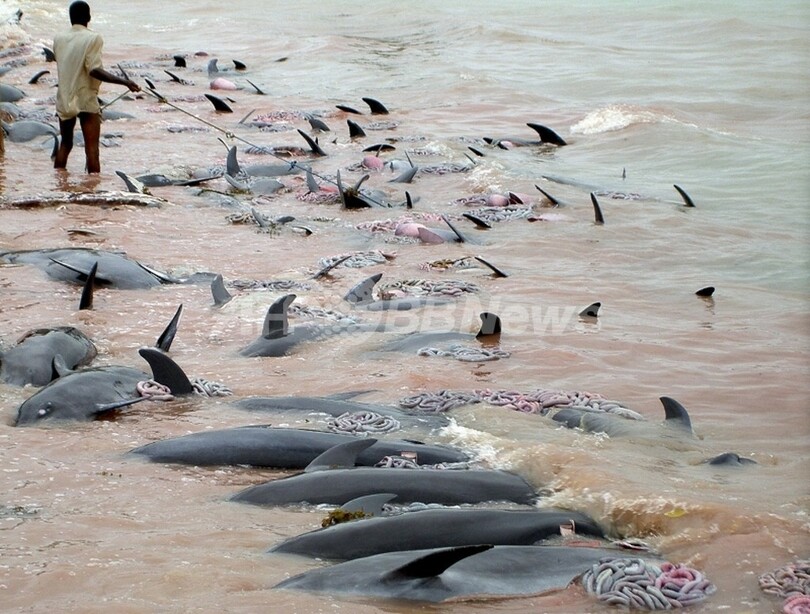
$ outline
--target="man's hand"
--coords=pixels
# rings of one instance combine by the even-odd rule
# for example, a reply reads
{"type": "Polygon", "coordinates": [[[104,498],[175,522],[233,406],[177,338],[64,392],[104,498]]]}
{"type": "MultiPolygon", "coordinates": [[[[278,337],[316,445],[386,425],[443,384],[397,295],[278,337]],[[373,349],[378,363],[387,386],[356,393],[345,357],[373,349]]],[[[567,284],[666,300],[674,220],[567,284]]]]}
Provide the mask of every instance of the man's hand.
{"type": "Polygon", "coordinates": [[[126,84],[130,91],[133,92],[140,92],[141,88],[138,84],[133,81],[129,80],[126,84]]]}

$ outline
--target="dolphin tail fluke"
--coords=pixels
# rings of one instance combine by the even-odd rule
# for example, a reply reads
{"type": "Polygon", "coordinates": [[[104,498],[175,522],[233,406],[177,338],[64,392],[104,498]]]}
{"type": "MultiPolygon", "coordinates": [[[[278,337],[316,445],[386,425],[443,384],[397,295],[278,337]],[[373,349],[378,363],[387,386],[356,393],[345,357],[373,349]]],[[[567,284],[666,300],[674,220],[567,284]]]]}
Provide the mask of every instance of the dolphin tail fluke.
{"type": "Polygon", "coordinates": [[[595,222],[596,225],[604,225],[604,218],[602,213],[601,208],[596,197],[595,193],[591,192],[590,195],[594,210],[595,222]]]}
{"type": "Polygon", "coordinates": [[[371,115],[380,114],[388,114],[389,112],[387,108],[380,102],[375,99],[367,97],[363,97],[362,100],[370,107],[371,115]]]}
{"type": "Polygon", "coordinates": [[[488,312],[482,312],[479,316],[482,322],[479,332],[476,334],[476,338],[489,337],[489,336],[500,335],[502,328],[501,318],[495,314],[488,312]]]}
{"type": "Polygon", "coordinates": [[[184,305],[180,304],[173,317],[165,329],[156,341],[156,347],[164,352],[168,352],[176,334],[180,317],[182,312],[183,306],[184,305]]]}
{"type": "Polygon", "coordinates": [[[191,394],[194,390],[192,385],[186,374],[179,365],[162,351],[155,348],[144,348],[139,349],[139,353],[149,364],[152,370],[153,378],[157,382],[166,386],[170,389],[172,394],[179,395],[191,394]]]}
{"type": "Polygon", "coordinates": [[[425,579],[439,576],[458,562],[469,557],[491,549],[493,545],[481,545],[465,546],[445,549],[425,555],[389,572],[382,578],[384,582],[407,581],[417,578],[425,579]]]}
{"type": "Polygon", "coordinates": [[[356,285],[342,298],[352,304],[361,304],[373,300],[373,290],[375,286],[380,280],[382,276],[382,273],[377,273],[367,278],[356,285]]]}
{"type": "Polygon", "coordinates": [[[686,207],[695,207],[694,203],[690,196],[679,186],[674,184],[673,186],[678,192],[682,198],[686,207]]]}
{"type": "Polygon", "coordinates": [[[311,151],[314,155],[323,157],[327,155],[319,145],[317,141],[300,129],[298,129],[298,133],[302,136],[309,146],[311,151]]]}
{"type": "Polygon", "coordinates": [[[89,272],[82,291],[79,306],[79,310],[85,310],[92,309],[93,304],[95,280],[98,267],[98,262],[95,262],[89,272]]]}
{"type": "Polygon", "coordinates": [[[353,468],[356,464],[357,456],[378,441],[374,438],[363,438],[334,446],[316,457],[304,470],[306,472],[312,472],[337,468],[353,468]]]}
{"type": "Polygon", "coordinates": [[[211,289],[215,306],[220,306],[225,304],[231,300],[232,296],[225,287],[223,278],[221,274],[219,274],[212,280],[211,289]]]}
{"type": "Polygon", "coordinates": [[[340,510],[349,513],[356,513],[361,512],[365,516],[380,516],[384,513],[383,505],[395,499],[397,495],[393,493],[375,493],[377,494],[367,495],[353,499],[340,506],[340,510]]]}
{"type": "Polygon", "coordinates": [[[288,309],[296,297],[295,293],[282,296],[278,299],[269,307],[263,326],[262,336],[267,339],[279,338],[288,335],[288,309]]]}
{"type": "Polygon", "coordinates": [[[665,413],[665,418],[666,422],[680,426],[691,432],[692,430],[691,420],[686,408],[677,401],[669,397],[664,396],[659,398],[663,405],[665,413]]]}
{"type": "Polygon", "coordinates": [[[559,146],[564,146],[568,143],[554,131],[547,127],[539,124],[531,123],[527,123],[527,126],[531,128],[537,132],[542,142],[559,146]]]}

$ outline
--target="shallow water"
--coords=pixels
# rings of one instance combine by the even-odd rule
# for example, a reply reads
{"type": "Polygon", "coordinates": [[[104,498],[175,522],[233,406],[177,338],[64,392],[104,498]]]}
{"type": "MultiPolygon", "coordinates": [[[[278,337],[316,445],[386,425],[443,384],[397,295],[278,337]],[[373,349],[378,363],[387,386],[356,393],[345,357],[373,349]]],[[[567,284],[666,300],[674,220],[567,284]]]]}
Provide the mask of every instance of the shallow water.
{"type": "MultiPolygon", "coordinates": [[[[539,198],[535,183],[567,203],[555,222],[500,222],[484,233],[457,222],[478,244],[426,246],[390,242],[390,235],[357,231],[357,223],[398,217],[402,210],[345,211],[296,199],[301,179],[282,178],[291,191],[253,203],[269,215],[291,214],[315,233],[266,235],[225,220],[231,210],[187,187],[152,188],[170,203],[160,208],[68,206],[1,210],[0,250],[79,246],[119,249],[151,266],[181,275],[200,270],[221,272],[226,281],[288,279],[310,284],[295,302],[341,309],[340,296],[365,276],[382,271],[383,282],[417,278],[465,280],[481,291],[446,307],[395,315],[400,327],[473,331],[483,309],[503,316],[505,360],[477,364],[414,356],[379,357],[380,334],[335,337],[284,358],[244,359],[236,353],[260,333],[263,313],[279,292],[242,290],[224,309],[213,309],[208,287],[171,285],[148,291],[98,290],[93,311],[77,312],[79,288],[53,282],[26,266],[0,266],[0,338],[7,347],[32,327],[71,324],[81,327],[99,345],[99,363],[144,366],[135,349],[154,342],[180,302],[185,307],[172,355],[189,374],[224,382],[238,395],[319,394],[372,388],[364,399],[391,403],[426,389],[588,390],[624,402],[654,423],[638,437],[614,439],[559,429],[544,418],[481,405],[454,410],[455,425],[429,438],[465,446],[491,465],[513,469],[553,494],[540,502],[590,512],[617,536],[642,537],[669,559],[699,568],[719,587],[716,595],[693,611],[773,612],[779,603],[758,590],[756,576],[808,554],[808,242],[808,16],[806,3],[784,1],[767,7],[745,3],[581,3],[479,2],[275,5],[239,0],[225,10],[210,3],[94,2],[92,27],[105,36],[105,63],[149,79],[179,107],[253,144],[304,146],[294,128],[310,129],[301,112],[319,113],[333,131],[319,140],[329,156],[311,162],[318,175],[356,182],[362,146],[393,139],[397,148],[386,159],[410,157],[419,164],[467,163],[470,143],[487,154],[467,174],[419,175],[412,185],[390,184],[390,171],[374,174],[366,183],[400,202],[406,189],[419,198],[417,210],[459,215],[458,197],[509,190],[539,198]],[[370,248],[396,253],[395,260],[364,269],[340,268],[327,280],[311,281],[320,258],[370,248]],[[526,122],[547,124],[571,144],[559,149],[485,147],[481,137],[534,137],[526,122]],[[234,115],[215,114],[206,100],[210,56],[245,90],[230,92],[234,115]],[[671,438],[655,430],[664,394],[689,408],[697,438],[671,438]],[[420,270],[425,261],[480,255],[511,274],[494,279],[482,269],[445,273],[420,270]],[[752,458],[760,464],[742,471],[709,468],[699,462],[727,450],[752,458]],[[239,118],[297,112],[274,133],[238,125],[239,118]],[[598,188],[631,198],[599,197],[607,223],[596,227],[588,192],[598,188]],[[370,116],[361,96],[379,98],[392,114],[370,116]],[[576,317],[592,301],[603,302],[597,322],[576,317]],[[346,117],[367,128],[367,138],[351,142],[346,117]],[[698,206],[685,209],[671,184],[684,187],[698,206]],[[336,104],[352,105],[364,114],[353,118],[334,109],[336,104]],[[175,52],[189,56],[187,70],[171,67],[175,52]],[[718,288],[710,301],[693,294],[708,284],[718,288]],[[170,84],[165,68],[195,85],[170,84]],[[565,178],[590,187],[544,181],[543,175],[565,178]],[[233,72],[231,58],[247,63],[247,73],[233,72]],[[253,94],[247,78],[269,94],[253,94]]],[[[0,385],[2,483],[0,590],[7,611],[254,611],[260,608],[289,611],[607,612],[576,588],[549,597],[432,607],[343,601],[269,590],[274,584],[311,563],[266,556],[269,545],[318,525],[324,511],[255,509],[226,502],[227,495],[278,473],[241,468],[205,469],[148,465],[121,457],[130,447],[188,432],[254,423],[323,424],[317,416],[254,416],[212,399],[133,408],[111,420],[49,428],[12,428],[17,406],[34,391],[0,385]]],[[[121,133],[120,147],[102,148],[102,175],[87,179],[80,150],[73,151],[66,176],[51,170],[48,143],[8,143],[0,169],[0,192],[12,199],[60,191],[122,190],[114,171],[184,173],[225,163],[224,134],[146,96],[112,105],[136,118],[104,123],[103,133],[121,133]],[[170,132],[176,127],[207,128],[204,132],[170,132]]],[[[20,64],[1,79],[26,91],[21,109],[48,115],[53,107],[54,68],[38,52],[67,21],[60,4],[26,1],[22,26],[2,25],[0,64],[20,64]],[[52,72],[30,86],[29,77],[45,68],[52,72]]],[[[243,153],[245,141],[233,141],[243,163],[270,163],[269,157],[243,153]]],[[[15,3],[1,3],[0,20],[16,11],[15,3]]],[[[105,84],[102,94],[109,101],[121,92],[105,84]]],[[[220,179],[208,187],[228,192],[220,179]]]]}

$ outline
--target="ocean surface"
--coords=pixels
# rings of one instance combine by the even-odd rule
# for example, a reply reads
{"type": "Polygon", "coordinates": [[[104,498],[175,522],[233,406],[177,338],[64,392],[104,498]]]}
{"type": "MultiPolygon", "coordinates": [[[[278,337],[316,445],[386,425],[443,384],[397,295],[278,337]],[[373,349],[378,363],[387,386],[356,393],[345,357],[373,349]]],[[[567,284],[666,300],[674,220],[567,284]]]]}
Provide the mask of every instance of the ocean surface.
{"type": "MultiPolygon", "coordinates": [[[[384,282],[421,279],[475,284],[449,306],[381,316],[402,329],[475,331],[481,310],[501,314],[505,359],[480,363],[375,351],[395,333],[335,336],[282,358],[242,358],[237,351],[258,336],[266,308],[281,292],[230,287],[234,301],[216,310],[206,285],[167,285],[153,290],[97,290],[93,311],[77,311],[79,288],[57,283],[32,267],[0,265],[0,342],[8,348],[30,328],[77,325],[98,343],[100,363],[146,367],[135,350],[154,342],[180,303],[185,308],[171,355],[190,374],[225,383],[238,398],[254,395],[322,395],[370,389],[361,399],[389,404],[416,393],[476,389],[589,391],[641,412],[650,424],[636,436],[612,438],[560,428],[548,418],[481,403],[451,410],[451,427],[414,436],[465,447],[489,466],[517,471],[545,494],[537,505],[566,507],[593,515],[616,538],[641,538],[667,559],[703,570],[719,590],[693,612],[778,612],[782,602],[759,591],[758,575],[810,555],[810,319],[808,315],[810,247],[810,5],[805,2],[561,2],[450,0],[443,2],[140,2],[92,1],[92,28],[104,35],[106,68],[120,66],[143,86],[148,78],[173,107],[144,94],[109,106],[133,118],[104,122],[100,177],[85,176],[81,146],[73,150],[66,174],[52,170],[48,139],[6,144],[0,163],[0,193],[7,204],[63,192],[124,190],[116,171],[187,176],[224,165],[227,145],[237,145],[242,164],[272,164],[272,156],[248,153],[248,145],[305,147],[296,129],[311,132],[305,113],[321,118],[332,130],[318,137],[326,158],[302,158],[325,184],[340,170],[344,182],[380,190],[394,204],[414,196],[416,212],[448,215],[474,242],[421,246],[360,225],[403,217],[405,209],[342,210],[339,205],[305,202],[302,176],[282,177],[283,192],[266,198],[235,193],[222,178],[207,184],[209,191],[175,186],[150,190],[170,202],[159,208],[90,206],[0,207],[0,251],[70,246],[120,250],[154,268],[181,276],[197,271],[218,271],[229,284],[237,280],[292,280],[305,285],[295,303],[346,311],[339,297],[366,276],[382,272],[384,282]],[[459,203],[511,192],[521,195],[541,220],[512,219],[479,231],[459,214],[481,205],[459,203]],[[382,158],[466,171],[418,174],[411,184],[389,183],[395,173],[360,169],[364,146],[386,142],[397,147],[382,158]],[[264,234],[227,218],[251,205],[269,216],[291,215],[315,232],[264,234]],[[396,256],[368,268],[337,268],[326,280],[311,280],[321,258],[370,249],[396,256]],[[661,395],[678,399],[689,411],[696,437],[674,437],[661,429],[661,395]],[[202,94],[211,92],[207,64],[211,58],[239,90],[213,93],[228,98],[234,114],[217,114],[202,94]],[[550,127],[569,145],[496,148],[482,139],[537,139],[528,122],[550,127]],[[424,263],[476,255],[509,273],[496,279],[484,269],[425,270],[424,263]],[[759,463],[740,469],[707,466],[701,461],[730,450],[759,463]],[[391,114],[371,116],[363,96],[385,103],[391,114]],[[597,194],[606,223],[595,225],[590,193],[597,194]],[[598,319],[578,317],[580,309],[601,301],[598,319]],[[365,128],[365,138],[350,139],[347,118],[365,128]],[[535,185],[565,204],[551,209],[535,185]],[[687,191],[696,207],[686,207],[673,184],[687,191]],[[188,68],[174,68],[174,54],[186,56],[188,68]],[[711,299],[695,296],[705,286],[716,287],[711,299]],[[355,107],[362,115],[342,113],[336,105],[355,107]]],[[[256,423],[325,427],[322,415],[253,415],[228,406],[228,398],[140,404],[108,420],[40,428],[14,428],[17,406],[35,390],[0,384],[0,610],[7,612],[611,612],[576,587],[549,596],[440,606],[343,600],[272,590],[272,585],[318,562],[274,558],[265,551],[280,540],[320,526],[323,508],[264,509],[227,502],[228,495],[281,473],[240,467],[216,469],[145,464],[123,456],[133,446],[192,432],[256,423]]],[[[0,0],[0,65],[13,67],[0,80],[27,92],[17,104],[25,116],[53,121],[55,68],[41,52],[68,23],[66,2],[0,0]]],[[[101,97],[111,102],[123,88],[104,84],[101,97]]]]}

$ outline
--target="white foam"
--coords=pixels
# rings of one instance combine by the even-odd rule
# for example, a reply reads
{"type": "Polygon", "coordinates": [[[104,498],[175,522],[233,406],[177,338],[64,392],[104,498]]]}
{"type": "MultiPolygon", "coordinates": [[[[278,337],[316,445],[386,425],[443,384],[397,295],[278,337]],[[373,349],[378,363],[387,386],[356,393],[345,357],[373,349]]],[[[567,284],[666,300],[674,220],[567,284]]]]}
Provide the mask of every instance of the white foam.
{"type": "Polygon", "coordinates": [[[670,117],[650,110],[629,105],[610,105],[591,112],[571,127],[571,132],[577,134],[596,134],[613,131],[621,130],[636,124],[655,123],[666,121],[673,121],[670,117]]]}

